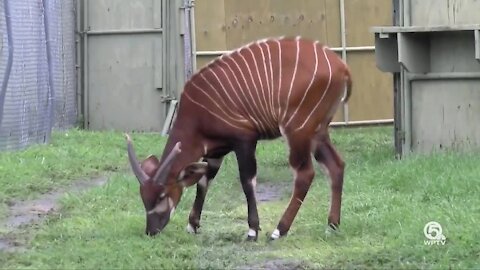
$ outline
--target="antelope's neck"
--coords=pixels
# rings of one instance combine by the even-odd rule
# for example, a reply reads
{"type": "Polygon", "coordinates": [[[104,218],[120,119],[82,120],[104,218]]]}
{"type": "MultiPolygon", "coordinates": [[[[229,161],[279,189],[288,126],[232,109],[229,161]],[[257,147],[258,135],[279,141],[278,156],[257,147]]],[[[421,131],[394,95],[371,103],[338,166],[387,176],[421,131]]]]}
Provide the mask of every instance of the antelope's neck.
{"type": "MultiPolygon", "coordinates": [[[[198,135],[199,134],[191,130],[187,130],[179,129],[174,125],[170,133],[161,158],[160,161],[162,163],[172,150],[177,142],[181,142],[181,151],[175,159],[173,163],[170,171],[170,175],[176,177],[182,169],[190,163],[198,161],[202,158],[203,154],[203,146],[201,138],[198,135]],[[195,136],[192,134],[198,134],[195,136]]],[[[169,179],[173,179],[170,176],[169,179]]]]}

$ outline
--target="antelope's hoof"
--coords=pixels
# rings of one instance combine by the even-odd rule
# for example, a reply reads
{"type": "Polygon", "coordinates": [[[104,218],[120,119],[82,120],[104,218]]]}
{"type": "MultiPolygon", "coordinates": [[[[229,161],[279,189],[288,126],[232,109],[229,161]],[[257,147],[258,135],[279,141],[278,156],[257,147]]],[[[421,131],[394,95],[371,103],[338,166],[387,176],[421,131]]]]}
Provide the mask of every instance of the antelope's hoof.
{"type": "Polygon", "coordinates": [[[278,239],[284,236],[282,235],[281,235],[278,229],[275,229],[271,235],[270,234],[269,241],[273,241],[278,239]]]}
{"type": "Polygon", "coordinates": [[[194,226],[189,223],[188,224],[186,228],[186,231],[191,234],[198,234],[200,232],[199,228],[201,227],[199,226],[194,226]]]}
{"type": "Polygon", "coordinates": [[[247,236],[246,240],[249,242],[256,242],[258,238],[257,236],[247,236]]]}
{"type": "Polygon", "coordinates": [[[337,225],[330,223],[327,227],[325,231],[325,234],[327,237],[339,235],[340,233],[340,231],[338,225],[337,225]]]}
{"type": "Polygon", "coordinates": [[[258,238],[258,230],[252,229],[250,228],[248,232],[246,240],[252,242],[256,242],[258,238]]]}

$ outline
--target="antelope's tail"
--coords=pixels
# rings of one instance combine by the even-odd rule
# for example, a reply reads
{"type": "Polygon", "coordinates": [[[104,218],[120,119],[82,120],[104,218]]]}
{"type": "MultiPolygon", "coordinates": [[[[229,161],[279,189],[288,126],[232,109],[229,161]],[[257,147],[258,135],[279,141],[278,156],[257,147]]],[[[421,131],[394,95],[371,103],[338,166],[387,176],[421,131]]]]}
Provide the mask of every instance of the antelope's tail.
{"type": "Polygon", "coordinates": [[[342,100],[342,104],[343,103],[349,102],[348,101],[351,95],[352,89],[352,79],[350,70],[347,66],[346,68],[346,72],[345,76],[346,84],[346,91],[345,95],[342,100]]]}

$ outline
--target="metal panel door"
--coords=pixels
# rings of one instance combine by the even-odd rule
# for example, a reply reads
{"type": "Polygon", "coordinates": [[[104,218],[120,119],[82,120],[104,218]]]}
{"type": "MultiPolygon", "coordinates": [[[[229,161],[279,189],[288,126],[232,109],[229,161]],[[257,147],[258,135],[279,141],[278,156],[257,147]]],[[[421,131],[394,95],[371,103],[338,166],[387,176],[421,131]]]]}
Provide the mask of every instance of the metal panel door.
{"type": "Polygon", "coordinates": [[[83,4],[84,12],[84,99],[85,127],[92,130],[151,131],[157,131],[161,130],[166,110],[162,97],[167,94],[163,82],[164,73],[162,69],[164,65],[164,37],[163,28],[164,24],[162,6],[165,0],[85,0],[83,4]]]}

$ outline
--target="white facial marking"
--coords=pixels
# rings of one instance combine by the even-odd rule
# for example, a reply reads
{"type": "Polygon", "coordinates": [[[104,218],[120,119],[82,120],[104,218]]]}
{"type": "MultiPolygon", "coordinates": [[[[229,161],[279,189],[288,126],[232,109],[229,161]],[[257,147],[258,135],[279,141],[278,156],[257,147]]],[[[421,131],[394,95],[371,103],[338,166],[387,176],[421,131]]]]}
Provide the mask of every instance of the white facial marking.
{"type": "Polygon", "coordinates": [[[195,234],[195,230],[193,226],[189,223],[188,224],[186,230],[188,233],[195,234]]]}
{"type": "Polygon", "coordinates": [[[159,203],[151,210],[147,212],[148,215],[156,213],[156,214],[160,214],[166,212],[168,210],[169,206],[169,201],[172,199],[168,198],[168,200],[163,200],[159,203]]]}
{"type": "Polygon", "coordinates": [[[248,236],[251,237],[256,237],[256,233],[257,235],[256,231],[250,228],[248,232],[248,236]]]}
{"type": "Polygon", "coordinates": [[[280,233],[278,229],[275,229],[272,234],[271,237],[273,239],[278,239],[280,237],[280,233]]]}

